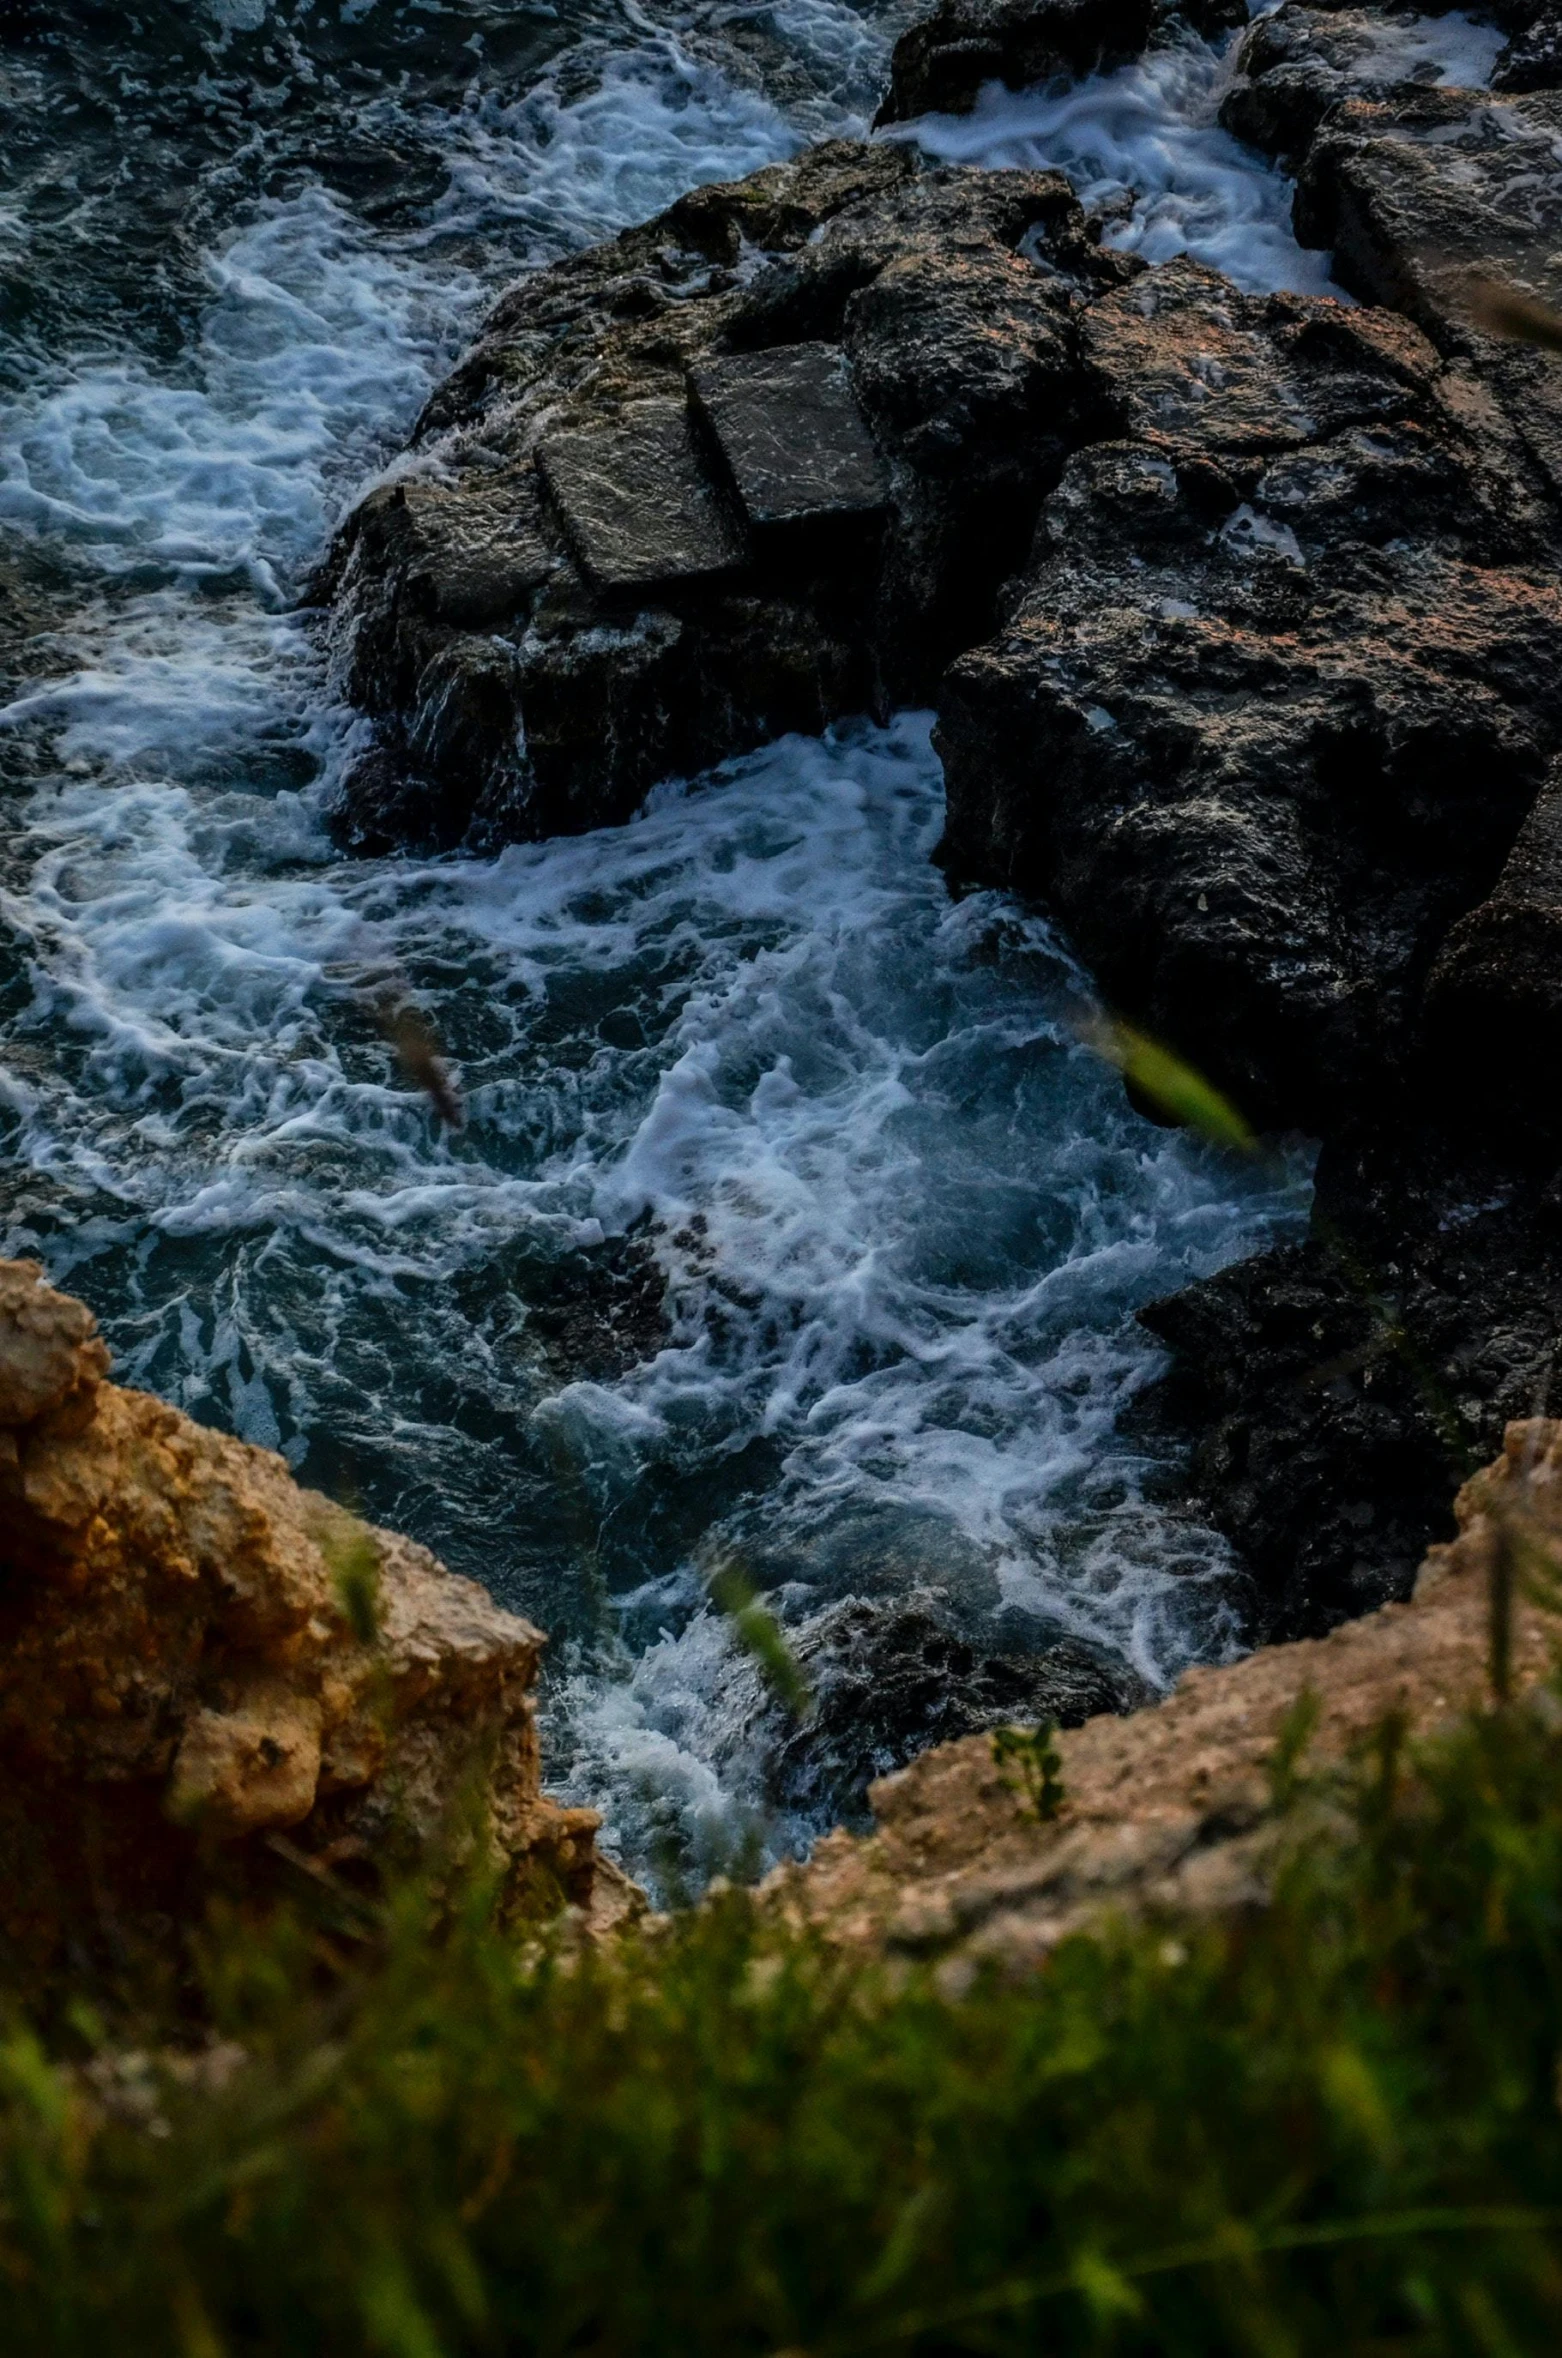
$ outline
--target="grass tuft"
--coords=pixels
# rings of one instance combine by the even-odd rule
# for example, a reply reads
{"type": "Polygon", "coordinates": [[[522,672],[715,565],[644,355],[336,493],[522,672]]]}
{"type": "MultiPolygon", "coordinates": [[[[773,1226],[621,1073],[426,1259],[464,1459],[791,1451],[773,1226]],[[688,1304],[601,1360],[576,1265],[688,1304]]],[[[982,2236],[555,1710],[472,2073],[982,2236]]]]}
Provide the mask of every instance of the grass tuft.
{"type": "Polygon", "coordinates": [[[1271,1906],[1227,1919],[1126,1923],[1062,1944],[1043,1971],[950,1994],[935,1965],[888,1970],[782,1926],[741,1889],[601,1953],[506,1935],[479,1880],[452,1895],[454,1869],[401,1884],[350,1943],[310,1906],[214,1922],[205,1945],[209,2048],[192,2055],[172,2023],[105,2024],[86,2006],[55,2006],[50,2040],[14,2012],[0,2041],[0,2257],[8,2351],[83,2358],[89,2353],[444,2358],[491,2353],[809,2354],[1059,2351],[1190,2358],[1530,2353],[1562,2344],[1562,1714],[1552,1696],[1480,1712],[1428,1747],[1390,1722],[1347,1770],[1300,1775],[1306,1721],[1288,1730],[1271,1785],[1289,1835],[1271,1906]]]}

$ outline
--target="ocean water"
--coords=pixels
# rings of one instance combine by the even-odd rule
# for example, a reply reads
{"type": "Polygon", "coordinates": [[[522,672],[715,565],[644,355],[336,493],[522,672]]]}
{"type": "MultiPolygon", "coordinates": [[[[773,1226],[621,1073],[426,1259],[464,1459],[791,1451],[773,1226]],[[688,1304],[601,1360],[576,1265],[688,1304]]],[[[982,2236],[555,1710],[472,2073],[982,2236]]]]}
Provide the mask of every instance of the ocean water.
{"type": "MultiPolygon", "coordinates": [[[[1212,44],[1185,30],[1126,66],[1070,84],[1017,93],[990,84],[968,116],[929,116],[907,131],[925,152],[945,162],[1009,168],[1054,166],[1066,170],[1087,207],[1108,214],[1106,243],[1158,264],[1184,252],[1224,273],[1245,291],[1339,295],[1327,254],[1299,247],[1291,229],[1292,182],[1220,127],[1217,111],[1236,71],[1239,39],[1212,44]]],[[[1506,35],[1453,14],[1386,20],[1375,31],[1363,76],[1481,87],[1489,80],[1506,35]]]]}
{"type": "MultiPolygon", "coordinates": [[[[994,894],[952,901],[933,863],[942,792],[925,714],[773,745],[702,780],[667,782],[627,827],[481,860],[340,861],[319,817],[355,737],[296,589],[344,506],[383,463],[499,284],[711,177],[743,173],[824,130],[866,127],[886,24],[828,0],[760,11],[572,25],[527,78],[483,75],[435,98],[398,86],[375,119],[442,161],[429,201],[388,218],[307,170],[243,194],[199,257],[201,298],[175,351],[61,332],[28,354],[0,419],[0,527],[68,569],[76,592],[0,718],[9,795],[0,865],[0,1250],[33,1253],[100,1313],[122,1376],[287,1457],[303,1477],[416,1534],[553,1633],[546,1736],[553,1785],[604,1809],[610,1837],[637,1872],[798,1848],[843,1805],[831,1789],[779,1807],[768,1789],[773,1720],[707,1591],[712,1567],[737,1558],[799,1633],[840,1600],[926,1593],[972,1642],[1023,1650],[1068,1633],[1158,1682],[1241,1643],[1240,1587],[1222,1544],[1175,1506],[1176,1460],[1134,1436],[1127,1412],[1161,1365],[1134,1309],[1296,1225],[1306,1205],[1304,1161],[1245,1171],[1140,1118],[1079,1036],[1090,985],[1041,921],[994,894]],[[422,1008],[448,1050],[468,1118],[451,1134],[397,1069],[377,1012],[388,995],[422,1008]]],[[[1186,236],[1204,238],[1220,190],[1180,163],[1168,82],[1156,136],[1124,133],[1112,157],[1151,208],[1187,180],[1186,236]]],[[[1252,271],[1292,284],[1267,167],[1239,156],[1220,184],[1252,271]]],[[[1010,161],[1056,160],[1088,180],[1089,142],[1036,116],[1010,161]]],[[[220,0],[218,48],[286,29],[255,0],[220,0]]]]}

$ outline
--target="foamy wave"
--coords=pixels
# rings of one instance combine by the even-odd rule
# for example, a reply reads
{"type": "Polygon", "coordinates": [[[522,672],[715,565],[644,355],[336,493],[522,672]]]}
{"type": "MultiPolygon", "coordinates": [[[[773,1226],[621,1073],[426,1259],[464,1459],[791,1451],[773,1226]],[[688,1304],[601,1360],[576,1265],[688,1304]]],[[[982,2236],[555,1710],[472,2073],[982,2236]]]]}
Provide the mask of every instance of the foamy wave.
{"type": "MultiPolygon", "coordinates": [[[[795,1617],[909,1580],[941,1588],[967,1627],[1015,1617],[1112,1645],[1157,1677],[1232,1642],[1226,1552],[1154,1503],[1155,1471],[1121,1437],[1121,1411],[1158,1364],[1133,1309],[1296,1218],[1303,1177],[1238,1175],[1137,1117],[1070,1028],[1083,984],[1046,929],[990,894],[953,906],[931,862],[942,792],[925,716],[772,746],[691,787],[664,787],[630,826],[474,861],[338,862],[317,816],[355,724],[331,708],[316,647],[284,600],[347,489],[384,454],[505,270],[791,149],[800,119],[664,33],[641,29],[595,81],[473,101],[446,125],[452,191],[421,229],[374,234],[318,189],[266,204],[212,262],[212,306],[179,372],[80,365],[12,409],[0,435],[0,508],[94,556],[108,587],[61,643],[61,677],[29,685],[3,719],[58,757],[8,873],[11,1074],[0,1088],[6,1250],[36,1250],[100,1308],[125,1374],[290,1455],[311,1477],[417,1532],[576,1647],[551,1720],[554,1764],[579,1794],[605,1798],[636,1859],[665,1841],[710,1864],[757,1827],[751,1667],[734,1657],[695,1568],[713,1548],[740,1552],[795,1617]],[[373,1010],[387,990],[423,1005],[452,1055],[470,1118],[453,1138],[396,1067],[373,1010]],[[613,1346],[600,1365],[550,1338],[547,1311],[581,1299],[613,1346]]],[[[835,0],[787,0],[764,37],[813,44],[809,88],[851,87],[869,39],[835,0]]]]}
{"type": "Polygon", "coordinates": [[[1114,72],[1017,94],[989,84],[968,116],[925,116],[907,130],[928,153],[944,161],[997,167],[1062,168],[1088,208],[1115,214],[1104,242],[1158,264],[1184,252],[1227,273],[1244,290],[1335,293],[1326,256],[1300,247],[1289,225],[1293,186],[1279,171],[1220,128],[1215,116],[1231,70],[1229,50],[1187,35],[1114,72]]]}

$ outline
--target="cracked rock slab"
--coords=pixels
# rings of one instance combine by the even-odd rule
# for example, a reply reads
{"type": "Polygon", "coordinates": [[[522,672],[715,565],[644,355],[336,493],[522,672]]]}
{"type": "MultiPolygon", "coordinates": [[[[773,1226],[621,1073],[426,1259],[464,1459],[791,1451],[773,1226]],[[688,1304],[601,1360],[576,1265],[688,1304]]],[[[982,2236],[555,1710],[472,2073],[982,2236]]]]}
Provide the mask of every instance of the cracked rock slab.
{"type": "Polygon", "coordinates": [[[722,454],[749,523],[757,528],[877,514],[887,502],[888,478],[851,387],[843,351],[825,343],[809,342],[713,361],[691,374],[693,394],[722,454]]]}

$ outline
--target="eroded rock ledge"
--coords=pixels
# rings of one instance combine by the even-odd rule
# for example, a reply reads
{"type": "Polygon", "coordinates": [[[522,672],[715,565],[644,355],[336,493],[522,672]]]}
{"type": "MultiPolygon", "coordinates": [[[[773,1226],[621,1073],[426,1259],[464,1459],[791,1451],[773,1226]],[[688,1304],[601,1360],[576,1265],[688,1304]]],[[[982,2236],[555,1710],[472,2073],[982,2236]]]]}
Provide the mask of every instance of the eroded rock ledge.
{"type": "Polygon", "coordinates": [[[482,1806],[512,1909],[550,1911],[566,1903],[605,1919],[624,1906],[630,1887],[594,1850],[595,1814],[559,1807],[542,1794],[531,1691],[544,1639],[411,1541],[362,1525],[326,1498],[297,1488],[281,1458],[207,1430],[153,1397],[106,1382],[108,1355],[85,1306],[49,1288],[34,1263],[0,1263],[0,1937],[22,1968],[46,1967],[62,1946],[110,1957],[197,1917],[212,1879],[241,1892],[289,1871],[357,1877],[441,1830],[463,1796],[482,1806]]]}

